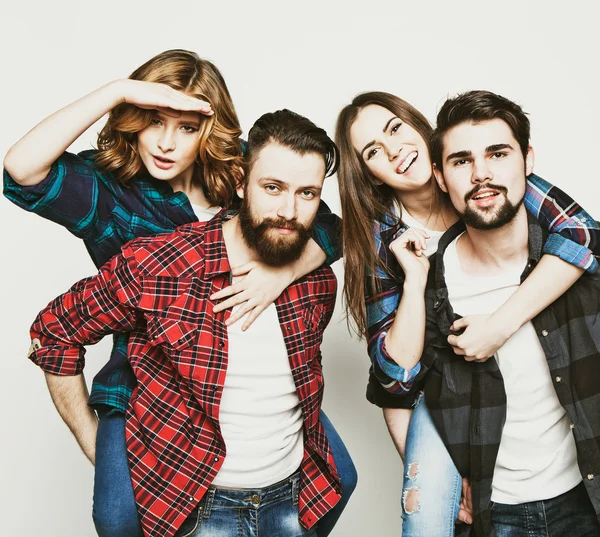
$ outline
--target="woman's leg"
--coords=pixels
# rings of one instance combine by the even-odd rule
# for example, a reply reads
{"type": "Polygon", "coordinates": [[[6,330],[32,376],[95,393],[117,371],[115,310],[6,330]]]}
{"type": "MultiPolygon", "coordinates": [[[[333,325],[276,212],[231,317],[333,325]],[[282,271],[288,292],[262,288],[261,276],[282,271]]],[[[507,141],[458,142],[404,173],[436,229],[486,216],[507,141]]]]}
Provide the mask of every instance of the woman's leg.
{"type": "Polygon", "coordinates": [[[336,524],[357,484],[357,472],[352,460],[341,438],[331,422],[321,409],[320,415],[320,419],[323,425],[326,435],[331,447],[332,452],[341,481],[342,491],[342,497],[333,509],[330,510],[319,522],[317,528],[317,537],[324,537],[328,536],[336,524]]]}
{"type": "Polygon", "coordinates": [[[125,434],[125,415],[116,413],[111,415],[104,414],[100,415],[96,445],[96,456],[93,507],[93,518],[97,533],[101,537],[143,537],[139,521],[128,467],[125,434]]]}
{"type": "Polygon", "coordinates": [[[402,537],[454,537],[454,527],[459,508],[462,488],[462,480],[451,459],[431,419],[423,397],[421,396],[412,414],[407,437],[404,464],[404,477],[402,503],[403,511],[402,537]]]}

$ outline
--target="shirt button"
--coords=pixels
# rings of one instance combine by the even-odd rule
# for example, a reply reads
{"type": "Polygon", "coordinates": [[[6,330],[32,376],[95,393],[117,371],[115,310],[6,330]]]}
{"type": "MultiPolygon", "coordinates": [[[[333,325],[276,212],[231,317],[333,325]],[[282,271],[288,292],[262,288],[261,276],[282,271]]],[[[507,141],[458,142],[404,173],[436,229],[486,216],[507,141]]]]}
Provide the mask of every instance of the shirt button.
{"type": "Polygon", "coordinates": [[[556,376],[555,379],[556,382],[558,383],[562,382],[562,377],[560,376],[556,376]]]}
{"type": "Polygon", "coordinates": [[[219,347],[223,348],[222,347],[224,346],[224,342],[222,341],[219,342],[219,347]]]}
{"type": "Polygon", "coordinates": [[[588,474],[587,475],[587,479],[589,480],[593,480],[594,478],[594,474],[590,474],[592,473],[588,474]]]}
{"type": "Polygon", "coordinates": [[[288,332],[291,331],[291,326],[288,325],[286,328],[286,329],[288,332]]]}
{"type": "Polygon", "coordinates": [[[192,496],[190,496],[189,499],[189,501],[194,501],[194,497],[192,496]]]}
{"type": "Polygon", "coordinates": [[[576,427],[575,426],[572,422],[570,425],[570,429],[572,430],[576,427]]]}
{"type": "Polygon", "coordinates": [[[548,336],[548,331],[546,330],[542,330],[541,334],[545,337],[548,336]]]}
{"type": "Polygon", "coordinates": [[[583,223],[586,223],[587,222],[587,218],[583,217],[581,219],[580,217],[580,221],[583,223]]]}
{"type": "Polygon", "coordinates": [[[218,462],[219,461],[219,457],[214,457],[214,462],[218,462]]]}

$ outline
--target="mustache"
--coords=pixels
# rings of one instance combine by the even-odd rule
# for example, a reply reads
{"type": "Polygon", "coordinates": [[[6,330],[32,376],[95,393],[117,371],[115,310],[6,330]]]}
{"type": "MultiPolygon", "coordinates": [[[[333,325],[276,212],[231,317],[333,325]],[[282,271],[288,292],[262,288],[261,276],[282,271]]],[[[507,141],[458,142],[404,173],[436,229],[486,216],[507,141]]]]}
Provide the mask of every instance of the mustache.
{"type": "Polygon", "coordinates": [[[280,228],[292,230],[297,231],[305,231],[308,229],[298,222],[294,220],[291,221],[279,216],[278,218],[266,218],[259,224],[258,228],[267,229],[276,228],[280,228]]]}
{"type": "Polygon", "coordinates": [[[464,196],[465,203],[472,199],[476,194],[482,190],[491,189],[495,190],[505,195],[506,195],[508,191],[506,187],[500,185],[496,185],[492,183],[488,183],[486,184],[480,184],[476,186],[464,196]]]}

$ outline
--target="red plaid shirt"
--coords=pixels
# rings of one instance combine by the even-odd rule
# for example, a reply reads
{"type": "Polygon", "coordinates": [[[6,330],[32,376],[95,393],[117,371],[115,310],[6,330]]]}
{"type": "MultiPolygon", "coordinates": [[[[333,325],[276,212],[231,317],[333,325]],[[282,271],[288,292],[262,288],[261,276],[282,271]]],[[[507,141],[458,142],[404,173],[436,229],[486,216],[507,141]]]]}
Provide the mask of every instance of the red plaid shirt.
{"type": "MultiPolygon", "coordinates": [[[[227,312],[215,314],[209,296],[230,284],[230,268],[222,233],[222,218],[218,217],[209,222],[184,225],[172,233],[133,241],[124,247],[123,252],[101,268],[98,275],[78,282],[68,292],[54,300],[37,317],[31,329],[33,343],[30,358],[46,372],[61,375],[74,375],[83,371],[85,345],[93,344],[109,333],[131,331],[129,342],[129,359],[138,382],[126,415],[127,448],[133,486],[143,529],[147,536],[172,536],[201,499],[223,464],[226,449],[219,425],[219,407],[228,363],[227,312]]],[[[300,521],[309,529],[339,500],[341,488],[333,457],[319,418],[323,389],[320,347],[324,330],[334,310],[337,282],[330,268],[321,268],[288,287],[275,302],[304,419],[305,447],[301,466],[300,521]]]]}

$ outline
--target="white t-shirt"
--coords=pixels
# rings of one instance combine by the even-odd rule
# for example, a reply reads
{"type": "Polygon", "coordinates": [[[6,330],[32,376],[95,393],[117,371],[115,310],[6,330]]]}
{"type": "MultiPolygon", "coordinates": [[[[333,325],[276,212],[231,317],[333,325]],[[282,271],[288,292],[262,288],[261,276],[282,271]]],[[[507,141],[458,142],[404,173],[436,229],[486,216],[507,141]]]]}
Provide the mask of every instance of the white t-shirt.
{"type": "Polygon", "coordinates": [[[213,483],[217,486],[233,488],[255,488],[268,486],[284,479],[297,470],[302,461],[304,449],[302,413],[291,370],[288,356],[275,305],[271,303],[246,331],[242,333],[243,318],[228,327],[228,365],[220,407],[219,421],[226,448],[225,460],[213,483]]]}
{"type": "Polygon", "coordinates": [[[205,208],[198,205],[191,204],[193,210],[197,217],[200,222],[208,221],[212,219],[221,209],[220,207],[211,207],[205,208]]]}
{"type": "Polygon", "coordinates": [[[434,254],[437,250],[440,238],[444,233],[444,231],[436,231],[425,227],[410,215],[403,206],[402,206],[395,200],[394,206],[395,212],[407,226],[425,231],[430,237],[426,242],[426,248],[424,251],[425,255],[429,257],[434,254]]]}
{"type": "MultiPolygon", "coordinates": [[[[582,480],[577,464],[576,448],[567,413],[561,405],[554,389],[546,358],[532,323],[528,322],[522,327],[498,350],[495,356],[504,380],[507,402],[507,413],[492,482],[492,501],[507,504],[516,504],[552,498],[570,490],[582,480]]],[[[458,238],[449,245],[444,253],[445,276],[450,302],[455,312],[463,316],[474,314],[491,314],[506,302],[519,286],[523,266],[496,276],[478,277],[462,272],[456,246],[458,238]]]]}

